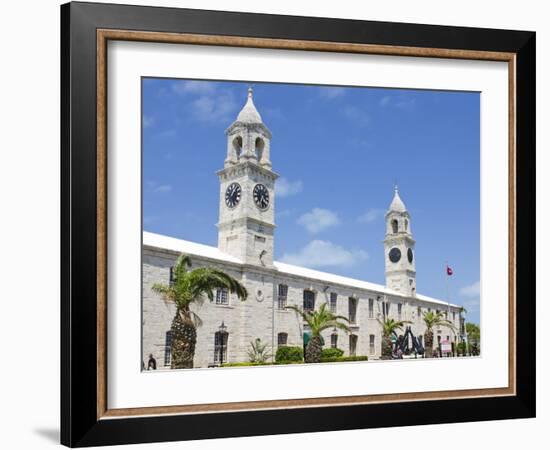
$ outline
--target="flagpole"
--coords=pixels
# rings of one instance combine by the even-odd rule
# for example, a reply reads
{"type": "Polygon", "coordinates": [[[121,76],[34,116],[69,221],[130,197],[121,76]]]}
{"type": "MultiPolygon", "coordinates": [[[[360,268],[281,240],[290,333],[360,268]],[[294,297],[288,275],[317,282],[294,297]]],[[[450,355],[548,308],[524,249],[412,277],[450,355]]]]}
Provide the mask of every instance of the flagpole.
{"type": "Polygon", "coordinates": [[[448,283],[449,285],[449,270],[448,261],[446,261],[445,264],[445,277],[446,293],[446,297],[448,309],[447,312],[447,320],[450,320],[451,313],[450,312],[450,305],[449,288],[448,283]]]}

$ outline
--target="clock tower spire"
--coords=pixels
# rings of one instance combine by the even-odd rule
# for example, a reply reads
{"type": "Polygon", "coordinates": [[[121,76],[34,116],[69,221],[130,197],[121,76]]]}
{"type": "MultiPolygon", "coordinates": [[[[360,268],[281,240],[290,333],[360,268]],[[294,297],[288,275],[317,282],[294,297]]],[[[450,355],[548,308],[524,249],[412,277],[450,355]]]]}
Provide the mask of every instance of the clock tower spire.
{"type": "Polygon", "coordinates": [[[274,185],[278,175],[272,171],[270,156],[270,143],[272,136],[270,131],[264,124],[253,100],[253,89],[249,87],[246,103],[231,126],[226,130],[227,142],[227,153],[223,169],[217,173],[220,181],[220,197],[218,231],[218,248],[222,251],[238,258],[246,263],[267,266],[273,266],[274,214],[274,185]]]}
{"type": "Polygon", "coordinates": [[[400,198],[397,185],[394,186],[394,196],[390,206],[385,216],[386,224],[386,232],[384,241],[385,261],[386,287],[412,297],[416,295],[416,283],[415,254],[414,248],[415,242],[412,236],[410,220],[410,216],[403,202],[400,198]]]}

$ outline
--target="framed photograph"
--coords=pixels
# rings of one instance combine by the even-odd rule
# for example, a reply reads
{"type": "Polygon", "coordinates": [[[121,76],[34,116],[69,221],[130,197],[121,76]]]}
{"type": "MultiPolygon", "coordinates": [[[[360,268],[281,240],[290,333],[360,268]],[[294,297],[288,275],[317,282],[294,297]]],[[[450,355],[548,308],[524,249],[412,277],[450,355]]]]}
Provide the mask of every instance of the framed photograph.
{"type": "Polygon", "coordinates": [[[61,7],[62,98],[62,231],[62,355],[61,442],[72,447],[535,417],[535,33],[531,32],[71,2],[61,7]]]}

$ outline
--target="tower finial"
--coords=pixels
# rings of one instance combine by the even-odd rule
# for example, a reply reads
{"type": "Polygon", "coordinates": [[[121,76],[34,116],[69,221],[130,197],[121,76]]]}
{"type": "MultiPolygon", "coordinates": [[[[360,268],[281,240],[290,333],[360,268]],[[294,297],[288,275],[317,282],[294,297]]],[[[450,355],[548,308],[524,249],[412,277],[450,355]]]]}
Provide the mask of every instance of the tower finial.
{"type": "Polygon", "coordinates": [[[398,186],[396,182],[394,182],[394,193],[397,194],[398,194],[398,186]]]}
{"type": "Polygon", "coordinates": [[[251,99],[253,98],[253,89],[252,85],[249,85],[248,90],[248,98],[251,99]]]}

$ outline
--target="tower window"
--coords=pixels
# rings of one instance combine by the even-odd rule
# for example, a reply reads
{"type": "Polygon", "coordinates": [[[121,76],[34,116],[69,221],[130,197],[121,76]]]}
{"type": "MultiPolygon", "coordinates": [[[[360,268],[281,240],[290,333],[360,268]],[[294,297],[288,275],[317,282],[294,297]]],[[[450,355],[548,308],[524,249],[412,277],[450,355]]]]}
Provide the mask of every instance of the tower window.
{"type": "Polygon", "coordinates": [[[404,222],[405,227],[405,231],[408,231],[408,221],[406,218],[404,222]]]}
{"type": "Polygon", "coordinates": [[[395,219],[394,218],[391,222],[392,227],[392,231],[393,233],[397,233],[398,231],[398,221],[395,219]]]}
{"type": "Polygon", "coordinates": [[[304,311],[313,311],[315,308],[315,294],[313,291],[309,290],[304,290],[303,297],[303,307],[304,311]]]}
{"type": "Polygon", "coordinates": [[[263,139],[259,138],[257,138],[255,142],[255,155],[257,160],[259,161],[263,160],[262,159],[264,148],[264,144],[265,146],[263,139]]]}
{"type": "Polygon", "coordinates": [[[242,141],[242,137],[238,136],[233,141],[233,149],[237,160],[239,159],[242,153],[242,145],[243,145],[242,141]]]}

